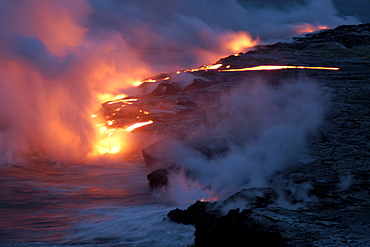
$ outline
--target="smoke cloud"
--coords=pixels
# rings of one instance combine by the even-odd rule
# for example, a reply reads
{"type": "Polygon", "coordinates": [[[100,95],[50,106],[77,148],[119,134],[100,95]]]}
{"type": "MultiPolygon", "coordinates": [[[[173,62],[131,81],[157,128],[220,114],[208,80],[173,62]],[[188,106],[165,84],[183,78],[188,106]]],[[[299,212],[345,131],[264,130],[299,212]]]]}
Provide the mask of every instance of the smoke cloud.
{"type": "Polygon", "coordinates": [[[142,59],[158,70],[164,71],[170,68],[173,70],[213,63],[223,56],[246,51],[261,41],[267,43],[293,36],[299,34],[301,28],[310,27],[312,32],[320,26],[332,28],[342,24],[354,24],[360,22],[352,17],[340,17],[330,0],[319,0],[307,1],[300,5],[295,5],[279,10],[258,8],[254,6],[248,6],[242,7],[236,0],[211,0],[199,1],[193,0],[183,1],[179,0],[167,1],[135,1],[131,0],[121,1],[106,1],[92,0],[90,2],[96,11],[91,16],[89,29],[97,32],[111,30],[118,32],[123,38],[138,54],[142,59]]]}
{"type": "MultiPolygon", "coordinates": [[[[81,161],[90,153],[96,140],[94,126],[89,115],[99,107],[99,96],[106,93],[117,94],[125,92],[133,93],[132,83],[155,73],[212,63],[221,57],[238,52],[245,52],[259,42],[268,42],[294,35],[296,31],[295,27],[302,24],[321,25],[332,27],[342,24],[352,24],[358,22],[353,17],[339,17],[330,1],[312,1],[280,11],[243,7],[233,0],[205,1],[169,1],[157,0],[153,1],[79,0],[68,0],[64,1],[50,0],[31,1],[23,0],[12,1],[0,0],[0,163],[15,162],[35,154],[54,160],[81,161]]],[[[266,128],[257,141],[258,145],[248,151],[229,155],[227,159],[240,160],[234,164],[240,164],[243,159],[255,160],[263,158],[253,157],[269,139],[278,139],[279,134],[273,128],[282,129],[283,134],[288,125],[282,125],[266,128]]],[[[276,154],[281,149],[285,150],[284,144],[282,147],[271,147],[276,154]]],[[[292,131],[300,133],[301,127],[295,125],[292,131]]],[[[243,118],[242,112],[236,113],[236,118],[243,118]]],[[[247,103],[240,100],[234,104],[241,105],[247,103]]],[[[268,125],[267,121],[256,119],[262,123],[268,125]]],[[[273,162],[264,160],[265,166],[273,162]]],[[[277,154],[276,159],[283,159],[277,154]]]]}
{"type": "Polygon", "coordinates": [[[324,97],[318,85],[310,79],[304,78],[296,78],[295,80],[285,82],[279,86],[269,85],[260,79],[247,81],[240,87],[223,96],[221,100],[208,109],[207,119],[188,140],[166,140],[166,145],[161,144],[163,159],[168,166],[159,168],[168,168],[172,171],[169,177],[169,192],[177,203],[185,203],[192,198],[203,199],[208,199],[213,197],[224,198],[236,192],[242,188],[263,187],[269,185],[269,180],[274,173],[302,157],[309,137],[314,134],[317,127],[321,123],[324,109],[322,104],[324,97]],[[207,149],[211,145],[214,153],[209,154],[207,149]]]}

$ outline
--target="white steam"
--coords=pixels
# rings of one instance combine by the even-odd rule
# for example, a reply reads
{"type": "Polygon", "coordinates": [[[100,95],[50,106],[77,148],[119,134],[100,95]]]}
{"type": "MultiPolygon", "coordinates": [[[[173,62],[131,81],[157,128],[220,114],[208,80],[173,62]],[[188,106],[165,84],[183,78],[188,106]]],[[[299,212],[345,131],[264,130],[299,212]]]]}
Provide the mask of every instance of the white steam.
{"type": "Polygon", "coordinates": [[[185,203],[192,192],[194,197],[198,196],[208,197],[224,198],[236,192],[242,188],[263,187],[268,185],[268,180],[272,174],[300,158],[304,151],[307,139],[315,130],[321,122],[323,114],[323,96],[317,84],[306,78],[301,78],[294,81],[289,81],[277,86],[268,85],[260,80],[249,82],[225,95],[219,103],[209,109],[208,121],[197,131],[190,143],[198,143],[210,141],[216,143],[216,149],[220,146],[227,146],[228,150],[209,159],[193,148],[182,146],[178,143],[167,149],[167,153],[176,154],[171,161],[181,168],[174,171],[176,179],[170,178],[170,194],[176,194],[175,200],[179,203],[185,203]],[[181,190],[189,192],[181,201],[181,190]],[[187,178],[179,179],[179,175],[187,178]],[[203,195],[208,192],[208,196],[203,195]]]}
{"type": "MultiPolygon", "coordinates": [[[[235,0],[201,1],[192,0],[184,1],[180,0],[166,1],[161,0],[147,1],[125,0],[121,1],[111,0],[77,0],[73,1],[43,0],[34,1],[18,0],[0,2],[0,163],[13,162],[29,154],[40,153],[53,160],[82,160],[92,150],[96,136],[90,116],[99,106],[99,95],[105,93],[118,94],[132,90],[132,84],[155,73],[187,67],[194,67],[215,62],[221,57],[250,49],[260,39],[265,42],[294,35],[295,27],[300,24],[325,25],[332,27],[342,24],[352,24],[358,22],[352,17],[339,17],[330,1],[314,1],[289,9],[279,11],[269,9],[243,8],[235,0]]],[[[271,130],[260,137],[259,142],[273,138],[275,132],[271,130]]],[[[274,128],[287,128],[283,125],[274,128]]]]}
{"type": "Polygon", "coordinates": [[[235,0],[199,0],[143,1],[128,0],[122,1],[110,1],[90,0],[95,12],[90,17],[90,30],[94,32],[113,30],[121,35],[130,47],[137,51],[142,60],[147,62],[154,68],[162,72],[170,68],[173,70],[213,63],[223,56],[246,51],[256,44],[257,38],[264,42],[272,42],[299,34],[299,28],[305,25],[318,26],[325,26],[332,28],[344,24],[356,24],[360,22],[353,17],[341,17],[330,0],[319,0],[307,1],[300,5],[293,5],[284,9],[278,10],[271,8],[264,9],[247,5],[243,7],[235,0]]]}

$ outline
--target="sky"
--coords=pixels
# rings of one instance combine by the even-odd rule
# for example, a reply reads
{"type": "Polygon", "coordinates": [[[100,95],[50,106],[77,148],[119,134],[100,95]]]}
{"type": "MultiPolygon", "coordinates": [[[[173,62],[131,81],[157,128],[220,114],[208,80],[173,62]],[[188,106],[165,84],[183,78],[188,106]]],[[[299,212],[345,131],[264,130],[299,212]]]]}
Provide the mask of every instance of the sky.
{"type": "Polygon", "coordinates": [[[130,94],[138,91],[133,85],[138,81],[159,73],[197,67],[207,64],[211,64],[226,56],[241,52],[246,52],[258,44],[266,44],[280,41],[301,33],[306,30],[313,31],[322,28],[333,28],[339,25],[361,23],[356,17],[339,14],[330,0],[320,0],[276,6],[272,1],[263,1],[264,7],[256,6],[257,1],[248,1],[250,6],[241,7],[236,0],[144,0],[140,1],[132,0],[34,0],[0,0],[0,161],[10,161],[31,153],[40,153],[57,160],[71,159],[78,160],[90,153],[97,138],[90,115],[99,108],[101,102],[107,101],[109,97],[124,93],[130,94]]]}
{"type": "MultiPolygon", "coordinates": [[[[344,0],[332,0],[335,7],[341,15],[348,16],[353,16],[357,18],[364,23],[370,22],[370,1],[366,0],[350,0],[352,1],[344,0]]],[[[262,0],[264,1],[256,0],[237,0],[242,4],[246,6],[265,7],[272,7],[280,9],[286,9],[287,7],[301,4],[308,1],[306,0],[282,0],[278,1],[270,0],[262,0]]]]}
{"type": "Polygon", "coordinates": [[[349,15],[357,17],[361,22],[365,23],[369,23],[370,21],[370,1],[366,0],[354,0],[350,1],[346,0],[333,0],[335,6],[339,11],[341,14],[345,15],[349,15]]]}

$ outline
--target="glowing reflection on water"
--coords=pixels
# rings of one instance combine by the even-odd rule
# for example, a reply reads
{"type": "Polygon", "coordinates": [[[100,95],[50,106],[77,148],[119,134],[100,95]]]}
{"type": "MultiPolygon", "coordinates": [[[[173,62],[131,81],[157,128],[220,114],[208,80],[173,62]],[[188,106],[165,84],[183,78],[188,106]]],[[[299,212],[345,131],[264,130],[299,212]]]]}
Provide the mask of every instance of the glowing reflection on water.
{"type": "MultiPolygon", "coordinates": [[[[0,204],[0,242],[11,243],[24,241],[28,243],[32,242],[55,243],[75,243],[83,239],[74,239],[76,235],[76,227],[82,222],[96,224],[100,222],[108,222],[114,218],[114,210],[119,210],[153,204],[153,199],[147,185],[146,176],[147,171],[140,164],[82,165],[70,165],[38,163],[23,165],[17,165],[5,167],[0,167],[0,182],[1,190],[0,195],[1,199],[0,204]],[[96,213],[96,210],[110,211],[113,215],[102,213],[96,213]]],[[[98,242],[99,236],[92,236],[88,241],[98,242]]]]}

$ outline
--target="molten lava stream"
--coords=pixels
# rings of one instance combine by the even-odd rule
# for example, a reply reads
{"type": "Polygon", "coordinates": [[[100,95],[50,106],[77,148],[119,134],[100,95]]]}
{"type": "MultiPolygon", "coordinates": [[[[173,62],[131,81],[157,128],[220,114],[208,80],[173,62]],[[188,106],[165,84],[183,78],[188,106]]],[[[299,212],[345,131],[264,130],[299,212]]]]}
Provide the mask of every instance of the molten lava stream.
{"type": "Polygon", "coordinates": [[[144,126],[149,125],[153,123],[155,123],[151,120],[148,121],[139,123],[136,123],[130,126],[125,129],[126,131],[130,132],[136,129],[144,126]]]}
{"type": "Polygon", "coordinates": [[[292,69],[309,69],[328,70],[339,70],[339,68],[335,67],[321,67],[301,66],[297,66],[277,65],[260,65],[262,66],[249,67],[245,68],[229,69],[221,69],[217,71],[222,72],[233,72],[252,71],[272,70],[292,69]]]}
{"type": "Polygon", "coordinates": [[[299,25],[298,25],[293,28],[294,33],[297,35],[303,34],[305,33],[309,33],[322,30],[329,29],[329,27],[325,25],[315,25],[307,23],[299,25]]]}
{"type": "MultiPolygon", "coordinates": [[[[112,115],[91,114],[93,124],[96,126],[96,138],[93,146],[93,150],[90,155],[92,157],[107,155],[114,155],[119,153],[123,154],[129,151],[133,150],[134,142],[133,138],[136,138],[130,133],[139,128],[154,123],[150,120],[143,122],[138,122],[124,128],[117,124],[115,119],[109,119],[114,116],[117,112],[125,111],[127,107],[134,104],[139,99],[135,98],[129,98],[128,95],[124,94],[115,95],[110,93],[104,93],[97,96],[105,113],[108,108],[108,112],[113,111],[112,115]]],[[[141,118],[141,115],[146,115],[150,112],[139,110],[138,112],[130,110],[130,113],[135,112],[138,114],[137,119],[141,118]]]]}
{"type": "Polygon", "coordinates": [[[93,156],[108,154],[115,154],[121,151],[125,145],[124,140],[126,139],[123,132],[121,131],[117,131],[116,129],[112,128],[113,129],[108,129],[104,124],[100,124],[100,126],[98,125],[99,130],[98,135],[98,139],[94,145],[94,149],[93,156]]]}
{"type": "MultiPolygon", "coordinates": [[[[98,128],[98,139],[96,142],[94,150],[94,155],[115,154],[122,152],[127,148],[129,140],[127,133],[148,125],[153,124],[152,119],[144,122],[135,123],[125,128],[111,128],[114,124],[114,120],[105,120],[105,123],[95,124],[98,128]]],[[[281,65],[263,65],[252,67],[230,69],[230,65],[225,66],[225,69],[219,69],[224,65],[220,63],[219,64],[205,65],[197,69],[189,69],[181,71],[177,71],[176,74],[180,74],[181,72],[188,73],[186,72],[193,73],[192,72],[212,70],[219,72],[234,72],[255,71],[272,70],[295,69],[327,70],[340,70],[336,67],[305,66],[281,65]]],[[[127,95],[123,95],[101,94],[100,99],[106,102],[102,104],[115,106],[115,104],[119,104],[119,106],[116,110],[120,111],[124,107],[134,104],[138,99],[134,98],[127,98],[127,95]]],[[[147,79],[141,82],[134,83],[137,87],[144,82],[152,82],[154,83],[162,81],[169,81],[171,77],[162,75],[162,78],[151,79],[147,79]]],[[[147,111],[139,110],[145,114],[149,114],[147,111]]],[[[98,115],[92,115],[92,117],[96,117],[98,115]]]]}
{"type": "Polygon", "coordinates": [[[97,141],[95,142],[94,149],[92,156],[99,156],[107,154],[114,154],[123,153],[129,151],[131,145],[129,145],[133,136],[129,134],[137,129],[150,124],[155,123],[151,120],[145,122],[141,122],[133,124],[125,128],[108,128],[107,126],[113,125],[113,120],[109,120],[105,123],[97,124],[97,141]]]}
{"type": "MultiPolygon", "coordinates": [[[[195,69],[189,69],[182,71],[182,72],[194,72],[201,71],[214,70],[218,72],[233,72],[254,71],[272,70],[293,69],[309,69],[316,70],[314,69],[321,70],[339,70],[339,68],[335,67],[331,67],[309,66],[303,66],[281,65],[262,65],[251,67],[240,68],[230,69],[230,65],[225,66],[226,69],[218,69],[224,65],[222,64],[215,64],[213,65],[205,65],[199,68],[195,69]]],[[[176,74],[180,74],[181,72],[181,71],[177,71],[176,74]]],[[[240,56],[240,54],[236,54],[233,56],[240,56]]]]}

